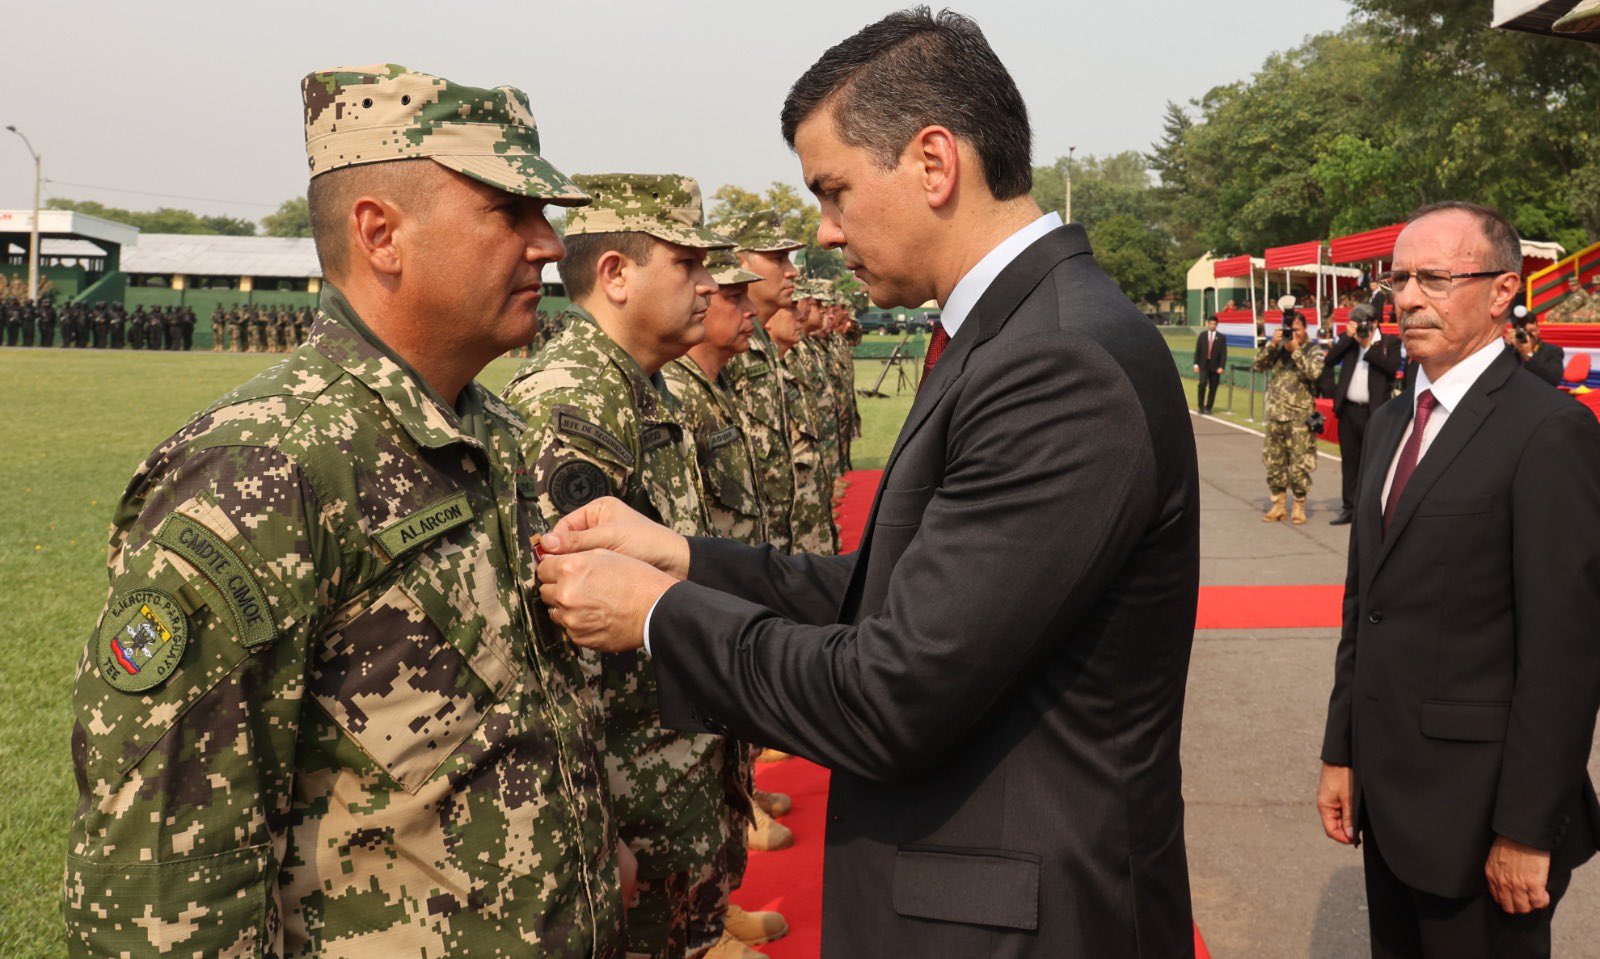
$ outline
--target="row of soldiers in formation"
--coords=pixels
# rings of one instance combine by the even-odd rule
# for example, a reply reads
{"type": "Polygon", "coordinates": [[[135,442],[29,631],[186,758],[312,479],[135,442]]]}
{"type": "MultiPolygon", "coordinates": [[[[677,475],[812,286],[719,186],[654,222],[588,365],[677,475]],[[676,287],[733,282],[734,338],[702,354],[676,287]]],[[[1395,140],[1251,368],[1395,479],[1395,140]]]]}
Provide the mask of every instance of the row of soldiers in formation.
{"type": "Polygon", "coordinates": [[[1567,285],[1568,294],[1564,299],[1545,313],[1542,318],[1547,323],[1600,323],[1600,274],[1595,274],[1585,286],[1577,277],[1570,278],[1567,285]]]}
{"type": "Polygon", "coordinates": [[[286,353],[305,343],[311,328],[312,314],[309,308],[303,307],[293,310],[286,308],[236,307],[226,312],[220,304],[214,310],[210,319],[213,336],[212,352],[286,353]]]}
{"type": "Polygon", "coordinates": [[[120,304],[72,304],[62,307],[41,300],[34,302],[22,301],[0,302],[0,329],[3,333],[3,343],[7,346],[186,351],[192,349],[196,319],[192,311],[185,307],[156,307],[149,311],[140,306],[129,312],[120,304]]]}

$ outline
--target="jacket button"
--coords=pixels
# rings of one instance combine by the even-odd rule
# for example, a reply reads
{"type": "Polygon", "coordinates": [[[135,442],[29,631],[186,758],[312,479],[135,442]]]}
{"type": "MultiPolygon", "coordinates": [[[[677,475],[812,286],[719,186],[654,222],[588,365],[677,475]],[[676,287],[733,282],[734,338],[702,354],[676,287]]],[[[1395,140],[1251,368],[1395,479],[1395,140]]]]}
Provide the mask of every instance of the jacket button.
{"type": "Polygon", "coordinates": [[[1380,624],[1383,620],[1383,615],[1381,611],[1375,610],[1369,614],[1369,622],[1373,624],[1380,624]]]}

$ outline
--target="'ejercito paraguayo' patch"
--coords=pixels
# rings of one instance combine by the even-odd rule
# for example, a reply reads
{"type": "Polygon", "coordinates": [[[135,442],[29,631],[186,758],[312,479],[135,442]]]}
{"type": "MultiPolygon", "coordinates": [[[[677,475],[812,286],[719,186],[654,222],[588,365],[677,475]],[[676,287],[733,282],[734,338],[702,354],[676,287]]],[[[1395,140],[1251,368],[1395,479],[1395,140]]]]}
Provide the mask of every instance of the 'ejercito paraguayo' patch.
{"type": "Polygon", "coordinates": [[[389,525],[375,535],[375,539],[390,556],[394,557],[472,520],[473,516],[466,494],[458,493],[389,525]]]}
{"type": "Polygon", "coordinates": [[[187,643],[188,624],[182,609],[171,595],[153,588],[136,588],[114,596],[109,603],[97,637],[95,658],[102,676],[111,686],[126,692],[142,692],[160,684],[176,670],[187,643]]]}

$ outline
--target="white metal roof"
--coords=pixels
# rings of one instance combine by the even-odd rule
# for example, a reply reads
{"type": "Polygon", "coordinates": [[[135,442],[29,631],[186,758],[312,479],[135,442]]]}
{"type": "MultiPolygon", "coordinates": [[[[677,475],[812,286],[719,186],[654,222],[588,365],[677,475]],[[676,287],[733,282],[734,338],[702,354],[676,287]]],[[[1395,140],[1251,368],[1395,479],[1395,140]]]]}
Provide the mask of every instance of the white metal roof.
{"type": "Polygon", "coordinates": [[[319,277],[321,273],[312,239],[295,238],[170,234],[143,234],[135,245],[124,248],[120,265],[124,272],[147,274],[178,274],[206,276],[319,277]]]}
{"type": "MultiPolygon", "coordinates": [[[[126,246],[137,241],[141,230],[129,225],[74,211],[45,209],[40,211],[39,230],[41,236],[73,236],[126,246]]],[[[33,224],[33,209],[18,210],[0,210],[0,233],[15,234],[26,234],[31,232],[33,224]]]]}

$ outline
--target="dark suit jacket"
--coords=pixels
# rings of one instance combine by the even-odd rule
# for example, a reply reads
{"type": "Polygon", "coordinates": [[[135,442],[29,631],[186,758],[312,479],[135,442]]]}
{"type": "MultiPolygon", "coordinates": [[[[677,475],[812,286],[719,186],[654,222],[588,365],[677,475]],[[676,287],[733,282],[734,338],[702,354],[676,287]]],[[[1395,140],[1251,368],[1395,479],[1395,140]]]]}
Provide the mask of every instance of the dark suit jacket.
{"type": "Polygon", "coordinates": [[[1518,356],[1507,347],[1453,410],[1407,484],[1387,536],[1382,529],[1381,489],[1413,411],[1409,392],[1376,413],[1371,421],[1350,545],[1342,628],[1322,755],[1325,762],[1353,766],[1358,822],[1377,830],[1387,863],[1407,885],[1440,896],[1463,898],[1485,891],[1484,864],[1495,834],[1557,853],[1557,860],[1573,866],[1594,852],[1600,814],[1586,768],[1600,694],[1600,463],[1600,426],[1591,412],[1522,369],[1518,356]]]}
{"type": "Polygon", "coordinates": [[[1182,388],[1162,339],[1095,263],[1082,227],[1068,225],[1036,241],[995,279],[924,382],[889,459],[859,552],[839,557],[793,556],[718,540],[694,540],[689,580],[668,590],[653,612],[651,639],[665,723],[774,745],[831,767],[822,953],[829,957],[1179,957],[1193,954],[1180,787],[1179,735],[1198,584],[1198,499],[1194,441],[1182,388]]]}
{"type": "Polygon", "coordinates": [[[1208,355],[1207,346],[1207,336],[1210,331],[1202,330],[1197,337],[1193,365],[1198,366],[1205,372],[1221,372],[1225,367],[1228,350],[1225,336],[1220,330],[1216,331],[1215,341],[1208,355]]]}
{"type": "MultiPolygon", "coordinates": [[[[1396,337],[1383,336],[1368,349],[1366,356],[1370,407],[1374,412],[1392,397],[1395,377],[1401,363],[1401,344],[1396,337]]],[[[1360,344],[1349,335],[1341,335],[1325,358],[1325,369],[1339,368],[1339,372],[1333,395],[1336,416],[1342,416],[1349,388],[1361,358],[1360,344]]]]}

